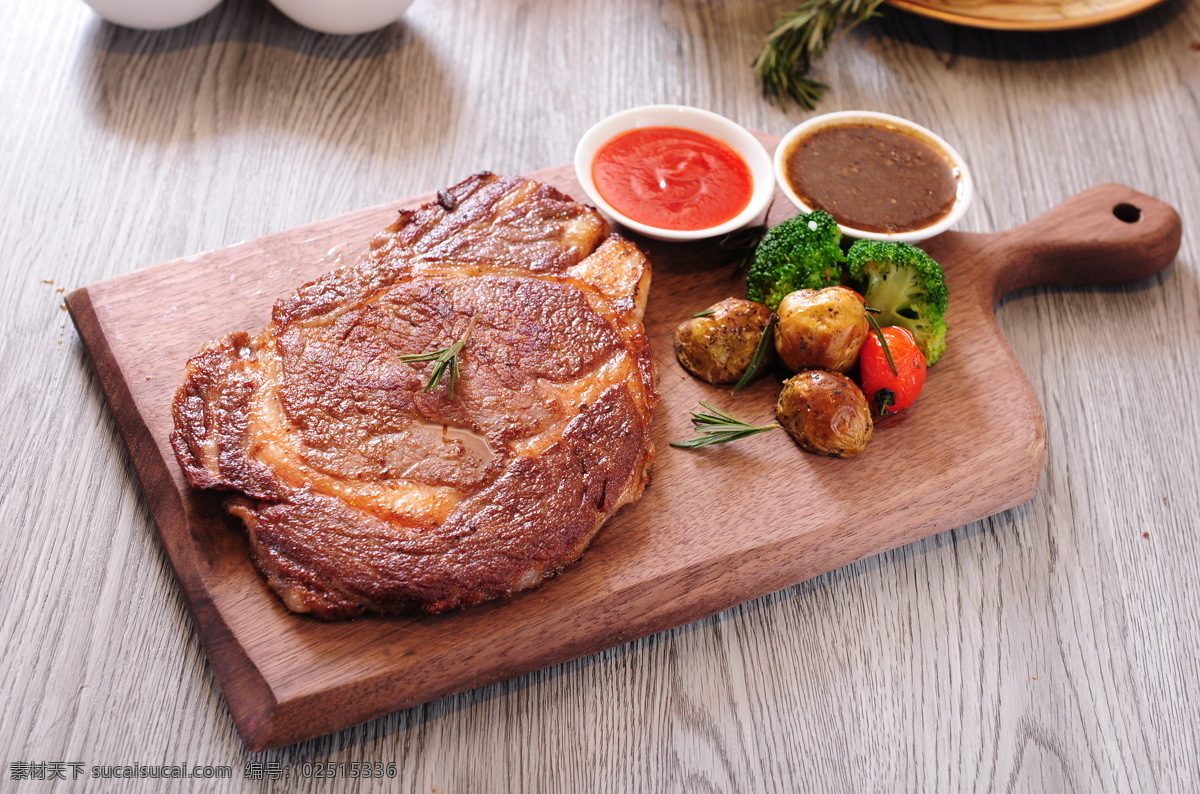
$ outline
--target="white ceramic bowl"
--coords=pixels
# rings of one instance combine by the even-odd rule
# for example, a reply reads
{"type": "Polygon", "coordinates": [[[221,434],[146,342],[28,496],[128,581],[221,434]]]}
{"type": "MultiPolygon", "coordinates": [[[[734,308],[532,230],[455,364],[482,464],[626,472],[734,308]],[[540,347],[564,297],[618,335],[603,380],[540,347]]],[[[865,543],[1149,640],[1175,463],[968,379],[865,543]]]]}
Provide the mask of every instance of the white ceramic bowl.
{"type": "Polygon", "coordinates": [[[957,173],[957,191],[955,203],[948,214],[930,226],[905,232],[885,233],[861,230],[839,223],[839,227],[845,235],[858,239],[883,240],[914,242],[930,238],[948,229],[959,220],[968,207],[973,196],[973,182],[965,160],[950,144],[929,129],[901,117],[872,111],[840,111],[813,117],[790,130],[781,141],[775,152],[774,163],[775,177],[780,189],[797,208],[806,213],[813,211],[792,188],[786,176],[787,159],[797,141],[822,128],[859,123],[867,123],[904,130],[945,153],[957,173]]]}
{"type": "Polygon", "coordinates": [[[152,30],[175,27],[191,22],[207,13],[219,4],[221,0],[84,0],[99,15],[110,22],[132,28],[152,30]]]}
{"type": "Polygon", "coordinates": [[[577,145],[574,161],[577,178],[587,195],[600,211],[622,225],[651,238],[678,241],[703,239],[721,235],[744,227],[763,214],[774,194],[775,183],[771,157],[761,142],[743,127],[724,117],[706,110],[681,105],[653,105],[634,108],[616,113],[598,122],[585,133],[577,145]],[[612,207],[597,190],[592,173],[593,161],[600,148],[619,134],[638,128],[659,126],[684,128],[706,134],[722,141],[735,150],[748,165],[752,180],[752,194],[748,204],[738,215],[724,223],[704,229],[684,231],[660,228],[635,221],[612,207]]]}
{"type": "Polygon", "coordinates": [[[325,33],[341,35],[361,34],[384,27],[399,19],[411,5],[414,0],[270,0],[275,7],[298,24],[325,33]]]}

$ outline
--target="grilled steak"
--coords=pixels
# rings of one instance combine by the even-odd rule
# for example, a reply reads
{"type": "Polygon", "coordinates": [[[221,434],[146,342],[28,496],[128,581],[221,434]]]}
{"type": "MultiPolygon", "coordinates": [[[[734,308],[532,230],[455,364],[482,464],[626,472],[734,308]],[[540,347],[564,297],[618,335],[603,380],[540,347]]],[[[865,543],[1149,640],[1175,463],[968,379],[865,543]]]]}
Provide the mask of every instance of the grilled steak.
{"type": "Polygon", "coordinates": [[[229,490],[228,509],[245,523],[255,564],[290,609],[332,619],[421,608],[432,613],[467,606],[535,586],[579,558],[607,518],[642,494],[654,454],[648,435],[656,396],[649,347],[640,323],[650,276],[649,264],[634,245],[613,234],[600,215],[548,186],[520,178],[480,174],[441,192],[437,201],[408,212],[373,240],[359,260],[313,281],[275,305],[270,325],[255,336],[236,332],[214,342],[189,361],[173,405],[172,445],[186,478],[196,488],[229,490]],[[425,390],[436,362],[401,358],[446,348],[464,338],[456,380],[448,369],[434,388],[425,390]]]}

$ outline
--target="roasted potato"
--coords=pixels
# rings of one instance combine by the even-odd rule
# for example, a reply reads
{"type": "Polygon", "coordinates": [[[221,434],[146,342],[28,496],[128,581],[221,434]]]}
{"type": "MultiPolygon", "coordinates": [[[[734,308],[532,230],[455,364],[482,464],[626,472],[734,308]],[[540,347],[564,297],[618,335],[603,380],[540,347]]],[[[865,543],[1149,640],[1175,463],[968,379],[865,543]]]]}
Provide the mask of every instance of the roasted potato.
{"type": "Polygon", "coordinates": [[[870,330],[863,299],[857,292],[845,287],[837,286],[817,290],[805,289],[794,291],[783,298],[777,310],[779,321],[775,334],[775,347],[782,361],[793,371],[815,368],[845,373],[853,367],[870,330]]]}
{"type": "Polygon", "coordinates": [[[864,451],[873,432],[873,422],[868,404],[860,388],[848,377],[842,374],[821,370],[807,370],[785,380],[776,408],[777,421],[804,450],[822,455],[849,458],[857,456],[864,451]]]}
{"type": "Polygon", "coordinates": [[[678,325],[673,336],[676,356],[682,366],[695,376],[713,384],[732,383],[739,380],[749,365],[772,314],[764,305],[746,300],[729,298],[709,307],[705,316],[691,318],[678,325]]]}

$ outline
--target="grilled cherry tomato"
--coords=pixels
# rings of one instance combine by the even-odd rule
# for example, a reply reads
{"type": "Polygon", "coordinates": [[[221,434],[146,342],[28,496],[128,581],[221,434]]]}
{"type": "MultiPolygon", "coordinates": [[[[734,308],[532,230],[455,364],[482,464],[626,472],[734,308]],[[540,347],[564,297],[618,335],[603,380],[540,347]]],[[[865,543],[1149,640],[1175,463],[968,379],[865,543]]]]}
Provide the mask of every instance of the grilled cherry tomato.
{"type": "Polygon", "coordinates": [[[925,381],[927,363],[912,334],[905,328],[894,326],[881,328],[896,366],[897,373],[893,373],[877,334],[873,333],[868,336],[860,355],[860,375],[863,390],[873,414],[880,416],[896,413],[910,406],[916,401],[925,381]]]}

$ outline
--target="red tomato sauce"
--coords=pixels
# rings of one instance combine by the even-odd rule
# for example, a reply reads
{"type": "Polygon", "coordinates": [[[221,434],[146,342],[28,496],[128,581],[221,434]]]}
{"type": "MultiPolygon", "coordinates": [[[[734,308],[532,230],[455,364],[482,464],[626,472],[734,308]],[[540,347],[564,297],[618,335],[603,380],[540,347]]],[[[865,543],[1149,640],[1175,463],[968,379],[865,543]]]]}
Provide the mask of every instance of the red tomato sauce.
{"type": "Polygon", "coordinates": [[[633,220],[662,229],[689,231],[713,227],[734,218],[749,204],[753,190],[751,171],[743,158],[727,144],[709,135],[677,127],[644,127],[620,134],[601,147],[593,161],[592,176],[599,194],[614,208],[633,220]]]}

